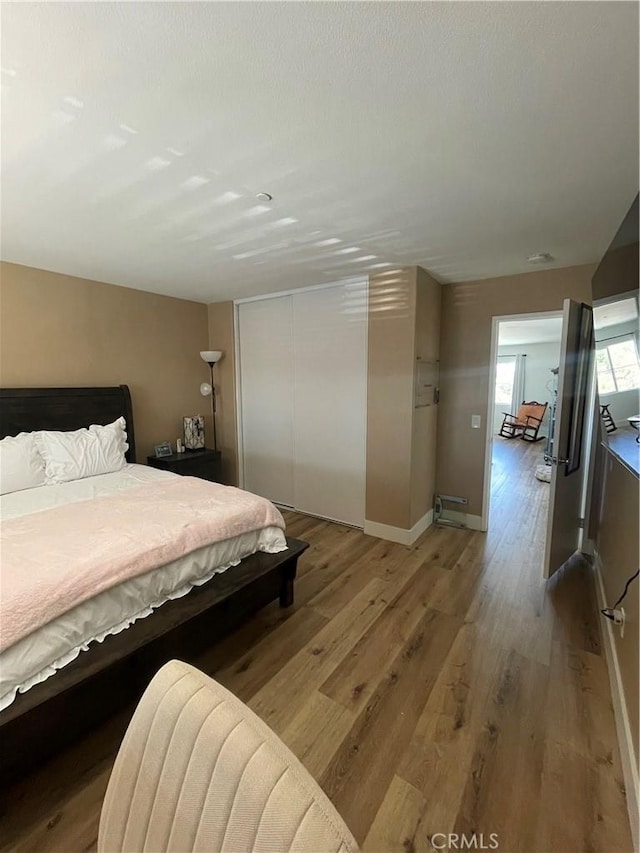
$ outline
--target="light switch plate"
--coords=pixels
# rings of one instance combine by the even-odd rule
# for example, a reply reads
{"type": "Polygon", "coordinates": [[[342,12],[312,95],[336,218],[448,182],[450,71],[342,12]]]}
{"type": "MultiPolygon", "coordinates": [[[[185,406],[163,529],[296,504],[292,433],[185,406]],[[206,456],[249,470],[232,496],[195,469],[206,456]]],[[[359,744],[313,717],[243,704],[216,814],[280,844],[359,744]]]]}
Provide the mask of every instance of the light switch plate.
{"type": "Polygon", "coordinates": [[[471,427],[475,429],[479,429],[481,425],[481,416],[476,414],[471,416],[471,427]]]}

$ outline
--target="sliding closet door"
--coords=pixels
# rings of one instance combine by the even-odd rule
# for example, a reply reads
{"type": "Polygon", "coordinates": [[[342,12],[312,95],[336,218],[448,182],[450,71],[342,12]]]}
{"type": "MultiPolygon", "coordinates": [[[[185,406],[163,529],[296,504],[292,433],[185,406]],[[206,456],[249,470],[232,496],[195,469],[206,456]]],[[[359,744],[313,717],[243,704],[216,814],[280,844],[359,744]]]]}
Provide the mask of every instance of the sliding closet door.
{"type": "Polygon", "coordinates": [[[240,364],[240,385],[244,479],[244,489],[283,505],[294,506],[293,396],[292,307],[291,297],[283,296],[239,304],[238,329],[240,364]]]}
{"type": "Polygon", "coordinates": [[[367,358],[367,286],[364,282],[301,292],[293,294],[294,370],[294,442],[295,454],[294,483],[295,507],[304,512],[363,526],[365,514],[365,457],[367,358]]]}

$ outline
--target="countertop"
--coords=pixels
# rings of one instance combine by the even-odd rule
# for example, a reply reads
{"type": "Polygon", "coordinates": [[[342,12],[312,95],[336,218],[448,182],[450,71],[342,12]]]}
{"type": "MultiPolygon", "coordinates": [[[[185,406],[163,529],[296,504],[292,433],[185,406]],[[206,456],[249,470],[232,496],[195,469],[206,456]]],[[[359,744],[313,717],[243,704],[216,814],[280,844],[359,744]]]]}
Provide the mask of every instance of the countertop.
{"type": "Polygon", "coordinates": [[[607,434],[606,439],[603,444],[611,454],[617,458],[620,462],[636,476],[640,478],[640,444],[635,441],[638,433],[633,427],[622,426],[612,433],[607,434]]]}

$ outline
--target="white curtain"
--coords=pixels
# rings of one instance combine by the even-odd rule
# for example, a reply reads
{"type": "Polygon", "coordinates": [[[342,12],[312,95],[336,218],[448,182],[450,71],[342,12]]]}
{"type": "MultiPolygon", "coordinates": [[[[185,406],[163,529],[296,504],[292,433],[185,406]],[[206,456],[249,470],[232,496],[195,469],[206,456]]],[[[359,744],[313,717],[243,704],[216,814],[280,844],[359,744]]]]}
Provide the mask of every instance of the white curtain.
{"type": "Polygon", "coordinates": [[[516,362],[513,387],[512,412],[516,413],[519,407],[525,399],[525,380],[526,358],[526,354],[520,354],[516,355],[516,362]]]}

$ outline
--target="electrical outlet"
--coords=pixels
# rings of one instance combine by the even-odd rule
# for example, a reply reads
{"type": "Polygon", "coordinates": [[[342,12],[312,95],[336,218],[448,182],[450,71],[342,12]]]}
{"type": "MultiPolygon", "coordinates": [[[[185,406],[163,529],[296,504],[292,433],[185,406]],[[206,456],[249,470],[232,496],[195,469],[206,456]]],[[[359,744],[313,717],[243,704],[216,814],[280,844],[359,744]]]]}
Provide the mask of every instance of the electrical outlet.
{"type": "Polygon", "coordinates": [[[620,626],[620,635],[622,639],[624,636],[624,628],[626,619],[626,615],[623,607],[613,610],[613,620],[614,624],[620,626]]]}

